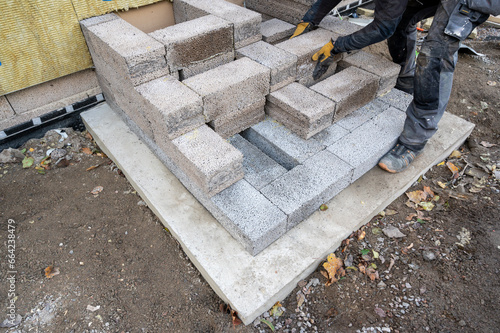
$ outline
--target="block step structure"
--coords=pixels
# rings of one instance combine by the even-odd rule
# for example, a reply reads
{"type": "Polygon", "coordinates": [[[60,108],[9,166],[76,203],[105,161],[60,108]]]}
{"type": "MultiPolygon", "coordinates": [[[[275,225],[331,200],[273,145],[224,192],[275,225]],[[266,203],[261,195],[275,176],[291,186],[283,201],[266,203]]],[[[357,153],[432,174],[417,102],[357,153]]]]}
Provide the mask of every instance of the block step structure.
{"type": "MultiPolygon", "coordinates": [[[[311,77],[316,64],[310,58],[327,40],[357,30],[350,23],[329,19],[324,27],[290,40],[285,36],[294,30],[294,25],[275,19],[262,23],[260,13],[219,0],[209,4],[200,0],[177,0],[173,6],[178,24],[146,34],[112,13],[80,22],[95,64],[99,82],[108,103],[147,144],[246,251],[255,257],[314,212],[323,203],[336,195],[373,166],[381,155],[396,139],[401,126],[401,120],[409,98],[392,92],[375,100],[381,82],[389,90],[393,81],[394,69],[376,56],[362,54],[364,58],[338,56],[335,61],[343,63],[341,72],[335,62],[320,80],[316,81],[311,77]],[[371,149],[353,144],[357,136],[372,133],[379,144],[371,149]],[[367,57],[379,66],[388,70],[377,70],[364,66],[363,61],[367,57]],[[379,131],[383,125],[395,127],[392,131],[379,131]],[[359,160],[348,154],[351,150],[362,155],[359,160]],[[274,41],[274,45],[261,40],[264,35],[274,41]],[[263,34],[267,22],[269,32],[263,34]]],[[[309,0],[299,0],[300,6],[307,6],[309,0]]]]}

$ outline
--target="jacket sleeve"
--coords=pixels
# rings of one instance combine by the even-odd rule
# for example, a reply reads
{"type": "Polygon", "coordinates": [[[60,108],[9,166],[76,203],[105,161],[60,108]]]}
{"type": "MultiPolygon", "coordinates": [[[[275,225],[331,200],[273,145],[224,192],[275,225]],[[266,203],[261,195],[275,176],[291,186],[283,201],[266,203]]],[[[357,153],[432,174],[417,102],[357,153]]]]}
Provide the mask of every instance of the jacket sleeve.
{"type": "Polygon", "coordinates": [[[466,0],[467,6],[469,8],[480,12],[486,14],[494,15],[495,16],[500,15],[500,0],[466,0]]]}

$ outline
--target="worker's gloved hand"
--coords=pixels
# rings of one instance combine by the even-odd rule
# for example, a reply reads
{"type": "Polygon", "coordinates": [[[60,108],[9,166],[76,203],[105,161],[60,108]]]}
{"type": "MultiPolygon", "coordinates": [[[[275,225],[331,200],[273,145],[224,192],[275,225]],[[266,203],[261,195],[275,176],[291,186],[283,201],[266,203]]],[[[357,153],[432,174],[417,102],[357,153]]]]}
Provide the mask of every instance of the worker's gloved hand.
{"type": "Polygon", "coordinates": [[[289,38],[291,39],[300,35],[308,32],[317,28],[313,23],[307,22],[302,22],[298,24],[295,31],[291,37],[289,38]]]}
{"type": "Polygon", "coordinates": [[[331,40],[326,44],[316,53],[312,57],[312,61],[318,61],[314,70],[313,75],[314,80],[318,79],[327,71],[329,67],[334,61],[334,55],[336,54],[333,49],[334,49],[334,42],[335,41],[331,40]]]}

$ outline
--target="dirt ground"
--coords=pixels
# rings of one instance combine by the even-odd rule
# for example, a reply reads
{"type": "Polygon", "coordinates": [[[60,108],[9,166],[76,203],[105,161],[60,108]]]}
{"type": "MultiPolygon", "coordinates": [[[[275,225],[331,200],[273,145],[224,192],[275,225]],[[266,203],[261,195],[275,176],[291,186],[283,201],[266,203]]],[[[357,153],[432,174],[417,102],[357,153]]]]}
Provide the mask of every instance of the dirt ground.
{"type": "Polygon", "coordinates": [[[51,133],[42,140],[31,140],[24,145],[24,155],[33,157],[33,165],[23,169],[21,162],[0,164],[0,321],[7,320],[14,303],[18,326],[0,329],[1,332],[272,332],[384,332],[499,332],[500,280],[499,275],[500,249],[500,148],[500,44],[480,35],[480,39],[467,43],[486,57],[460,54],[448,111],[476,124],[471,137],[446,164],[436,166],[381,214],[346,240],[334,254],[341,260],[345,275],[340,268],[336,274],[340,279],[328,286],[321,266],[285,299],[248,326],[233,326],[231,315],[220,310],[222,302],[194,267],[175,240],[144,203],[111,160],[103,156],[85,133],[51,133]],[[63,145],[67,152],[56,151],[50,160],[42,161],[48,149],[63,145]]]}

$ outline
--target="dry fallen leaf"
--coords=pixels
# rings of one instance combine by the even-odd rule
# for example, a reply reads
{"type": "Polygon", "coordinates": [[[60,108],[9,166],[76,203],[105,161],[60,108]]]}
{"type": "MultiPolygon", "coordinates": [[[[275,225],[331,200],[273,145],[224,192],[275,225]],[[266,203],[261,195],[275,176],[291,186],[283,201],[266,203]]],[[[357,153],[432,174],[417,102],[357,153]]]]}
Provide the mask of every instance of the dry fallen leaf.
{"type": "Polygon", "coordinates": [[[460,152],[456,150],[454,150],[450,155],[448,158],[460,158],[462,156],[460,152]]]}
{"type": "Polygon", "coordinates": [[[300,290],[297,294],[296,298],[297,302],[297,308],[300,308],[305,301],[305,296],[300,290]]]}
{"type": "Polygon", "coordinates": [[[366,235],[366,232],[364,230],[360,230],[359,234],[358,232],[357,240],[359,241],[364,239],[366,235]]]}
{"type": "Polygon", "coordinates": [[[453,163],[449,162],[446,163],[446,164],[449,169],[453,174],[453,179],[457,179],[459,176],[459,171],[458,167],[456,167],[453,163]]]}
{"type": "Polygon", "coordinates": [[[89,148],[85,147],[83,149],[82,147],[82,152],[88,155],[92,155],[92,152],[89,148]]]}
{"type": "Polygon", "coordinates": [[[376,281],[374,280],[379,279],[379,276],[378,271],[377,271],[372,267],[367,267],[366,270],[365,274],[369,277],[371,281],[376,281]]]}
{"type": "Polygon", "coordinates": [[[434,197],[435,194],[434,193],[430,188],[429,186],[424,186],[424,192],[428,195],[426,196],[434,197]]]}
{"type": "Polygon", "coordinates": [[[390,209],[386,209],[385,212],[386,215],[389,216],[395,215],[399,213],[395,210],[390,209]]]}
{"type": "Polygon", "coordinates": [[[440,187],[444,189],[445,188],[448,186],[444,183],[440,181],[437,182],[437,183],[440,187]]]}
{"type": "Polygon", "coordinates": [[[46,278],[50,278],[49,279],[56,275],[60,274],[59,268],[51,265],[44,269],[46,278]]]}
{"type": "Polygon", "coordinates": [[[96,195],[102,191],[103,189],[103,187],[101,186],[96,186],[90,193],[94,195],[96,195]]]}
{"type": "Polygon", "coordinates": [[[427,195],[424,191],[418,190],[416,191],[410,192],[406,193],[406,194],[411,202],[417,203],[417,204],[426,199],[427,195]]]}
{"type": "Polygon", "coordinates": [[[436,206],[431,202],[420,202],[419,205],[421,207],[426,211],[430,211],[436,206]]]}
{"type": "Polygon", "coordinates": [[[343,268],[342,269],[343,263],[343,262],[340,258],[336,258],[335,254],[331,253],[327,258],[327,263],[326,261],[323,265],[328,274],[328,280],[325,285],[328,286],[335,282],[337,282],[339,278],[336,276],[344,276],[345,272],[343,268]]]}
{"type": "Polygon", "coordinates": [[[323,204],[320,206],[320,210],[322,211],[326,211],[328,208],[329,207],[325,204],[323,204]]]}
{"type": "Polygon", "coordinates": [[[88,131],[85,135],[86,138],[90,140],[94,139],[93,138],[92,136],[88,131]]]}
{"type": "Polygon", "coordinates": [[[497,144],[493,144],[485,141],[481,141],[480,144],[485,147],[487,148],[491,148],[492,147],[497,146],[497,144]]]}

